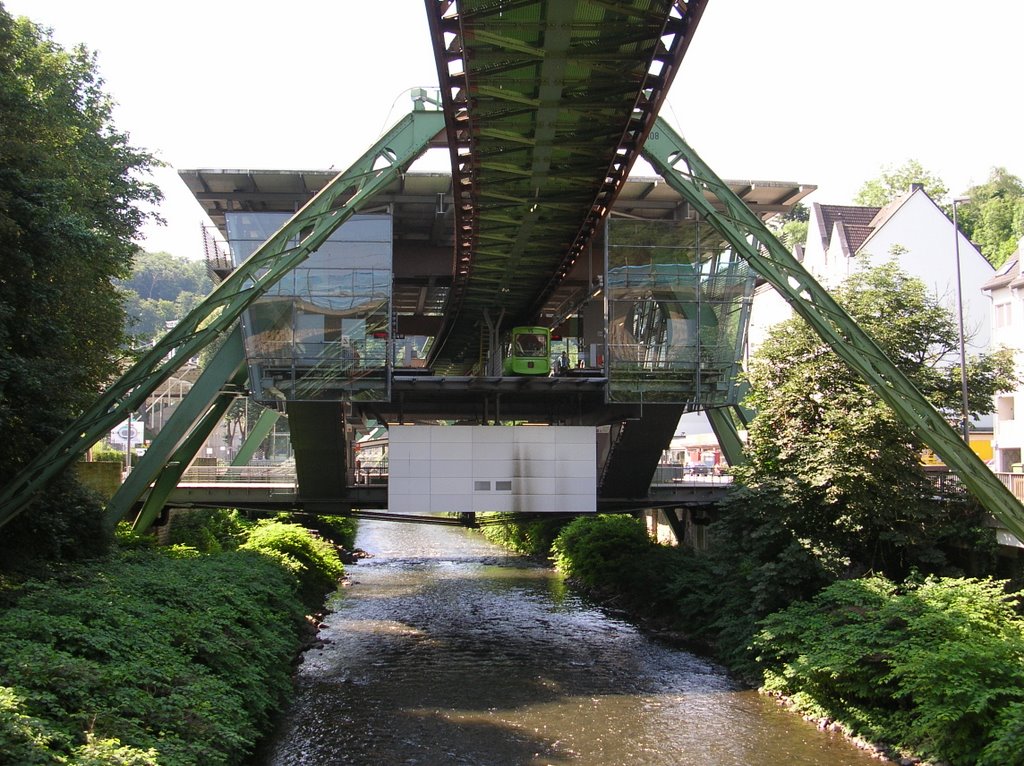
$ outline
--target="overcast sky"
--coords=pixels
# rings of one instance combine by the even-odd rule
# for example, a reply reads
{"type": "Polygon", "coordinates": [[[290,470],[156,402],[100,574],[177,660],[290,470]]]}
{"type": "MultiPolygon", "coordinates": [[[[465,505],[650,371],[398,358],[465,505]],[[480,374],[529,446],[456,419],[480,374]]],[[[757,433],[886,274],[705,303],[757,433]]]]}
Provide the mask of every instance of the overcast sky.
{"type": "MultiPolygon", "coordinates": [[[[662,113],[721,176],[732,179],[775,180],[818,185],[809,202],[848,204],[864,181],[913,157],[943,179],[957,197],[999,165],[1024,177],[1018,74],[1024,62],[1019,43],[1024,30],[1024,2],[1014,0],[890,0],[881,3],[849,0],[710,0],[662,113]]],[[[374,3],[351,0],[179,0],[160,4],[128,0],[0,0],[8,11],[52,28],[57,41],[67,47],[80,42],[98,53],[100,72],[118,105],[115,125],[170,166],[155,177],[167,197],[161,211],[169,225],[148,230],[144,248],[200,258],[203,214],[175,173],[177,168],[286,169],[343,169],[410,108],[408,88],[437,84],[423,0],[384,0],[374,3]]]]}

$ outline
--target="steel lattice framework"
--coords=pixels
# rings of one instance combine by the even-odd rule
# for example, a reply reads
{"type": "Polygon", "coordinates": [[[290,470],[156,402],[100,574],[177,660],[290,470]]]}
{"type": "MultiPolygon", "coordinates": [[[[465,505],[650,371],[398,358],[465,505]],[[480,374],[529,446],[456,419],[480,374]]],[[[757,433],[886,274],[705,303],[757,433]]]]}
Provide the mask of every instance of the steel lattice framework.
{"type": "Polygon", "coordinates": [[[696,27],[706,0],[457,0],[426,0],[447,124],[456,211],[455,267],[445,326],[432,352],[431,365],[440,372],[464,372],[475,366],[485,309],[513,324],[531,321],[586,247],[613,202],[639,153],[696,27]]]}

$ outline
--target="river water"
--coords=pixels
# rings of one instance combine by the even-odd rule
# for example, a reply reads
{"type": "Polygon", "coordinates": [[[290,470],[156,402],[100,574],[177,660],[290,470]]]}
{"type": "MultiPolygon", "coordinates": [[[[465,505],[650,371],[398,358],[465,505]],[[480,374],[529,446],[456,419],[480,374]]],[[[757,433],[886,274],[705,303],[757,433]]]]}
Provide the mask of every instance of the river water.
{"type": "Polygon", "coordinates": [[[333,599],[320,636],[325,645],[308,651],[297,673],[297,695],[260,760],[262,766],[296,766],[300,764],[531,766],[574,764],[580,766],[779,766],[799,763],[817,766],[876,766],[880,763],[836,735],[823,732],[765,698],[732,682],[721,668],[700,657],[661,644],[568,591],[559,575],[494,547],[477,534],[461,528],[363,521],[356,544],[374,556],[348,568],[350,581],[333,599]]]}

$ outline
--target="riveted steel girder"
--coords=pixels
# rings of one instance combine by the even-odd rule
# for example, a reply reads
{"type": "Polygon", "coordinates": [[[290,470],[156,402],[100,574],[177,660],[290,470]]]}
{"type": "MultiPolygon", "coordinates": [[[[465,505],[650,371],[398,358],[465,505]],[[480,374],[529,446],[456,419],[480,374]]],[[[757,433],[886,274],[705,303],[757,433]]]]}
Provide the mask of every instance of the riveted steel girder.
{"type": "Polygon", "coordinates": [[[232,461],[232,466],[244,466],[252,459],[261,443],[272,431],[281,415],[277,410],[266,408],[261,413],[257,421],[252,427],[243,443],[241,444],[235,457],[232,461]]]}
{"type": "Polygon", "coordinates": [[[466,372],[476,366],[484,307],[504,309],[505,325],[531,322],[588,245],[621,188],[688,45],[707,0],[501,0],[426,0],[448,130],[456,221],[455,272],[446,307],[444,328],[432,348],[429,364],[440,373],[466,372]]]}
{"type": "Polygon", "coordinates": [[[130,412],[139,409],[156,387],[213,340],[224,335],[247,307],[318,248],[347,219],[404,170],[443,134],[444,120],[441,112],[415,111],[399,122],[359,159],[329,183],[149,351],[72,424],[66,432],[27,465],[0,492],[0,527],[23,510],[39,490],[77,459],[130,412]]]}
{"type": "MultiPolygon", "coordinates": [[[[225,414],[237,395],[230,387],[216,396],[207,412],[194,426],[182,443],[170,458],[152,486],[133,525],[133,530],[141,534],[147,531],[162,511],[170,494],[177,486],[184,472],[225,414]]],[[[232,386],[239,387],[245,383],[248,373],[243,365],[235,375],[231,382],[232,386]]],[[[112,528],[121,518],[116,508],[107,507],[106,523],[112,528]]]]}
{"type": "MultiPolygon", "coordinates": [[[[237,324],[202,372],[187,394],[176,408],[174,414],[155,437],[152,443],[107,504],[107,523],[111,528],[125,516],[158,475],[177,446],[185,437],[196,421],[200,419],[216,399],[223,394],[225,385],[242,370],[241,386],[245,383],[245,355],[241,329],[237,324]]],[[[238,393],[241,387],[232,387],[229,395],[232,400],[238,393]]]]}
{"type": "Polygon", "coordinates": [[[987,467],[874,341],[771,233],[764,224],[663,120],[658,119],[645,144],[644,156],[676,191],[716,228],[762,277],[768,281],[849,367],[858,373],[914,433],[953,469],[976,498],[1018,538],[1024,540],[1024,507],[987,467]],[[709,191],[723,208],[723,213],[704,195],[709,191]]]}

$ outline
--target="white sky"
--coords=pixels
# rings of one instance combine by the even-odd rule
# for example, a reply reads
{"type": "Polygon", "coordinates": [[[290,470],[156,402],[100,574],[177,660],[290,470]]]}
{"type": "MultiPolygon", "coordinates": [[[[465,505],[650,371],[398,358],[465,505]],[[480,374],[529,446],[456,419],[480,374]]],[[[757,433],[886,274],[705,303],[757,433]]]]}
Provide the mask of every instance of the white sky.
{"type": "MultiPolygon", "coordinates": [[[[787,181],[818,185],[809,201],[846,205],[865,181],[912,158],[941,177],[957,197],[999,165],[1024,178],[1020,96],[1015,86],[1024,57],[1019,51],[1024,27],[1024,3],[1012,0],[914,0],[710,0],[662,113],[719,175],[726,178],[787,181]]],[[[161,210],[169,225],[148,228],[144,248],[201,258],[202,211],[175,173],[176,168],[289,169],[343,169],[410,108],[407,88],[437,85],[423,0],[388,0],[372,3],[349,0],[176,0],[160,4],[128,0],[0,0],[8,11],[53,28],[56,40],[66,47],[81,42],[98,53],[100,71],[118,105],[114,123],[138,145],[170,165],[155,176],[167,198],[161,210]]]]}

